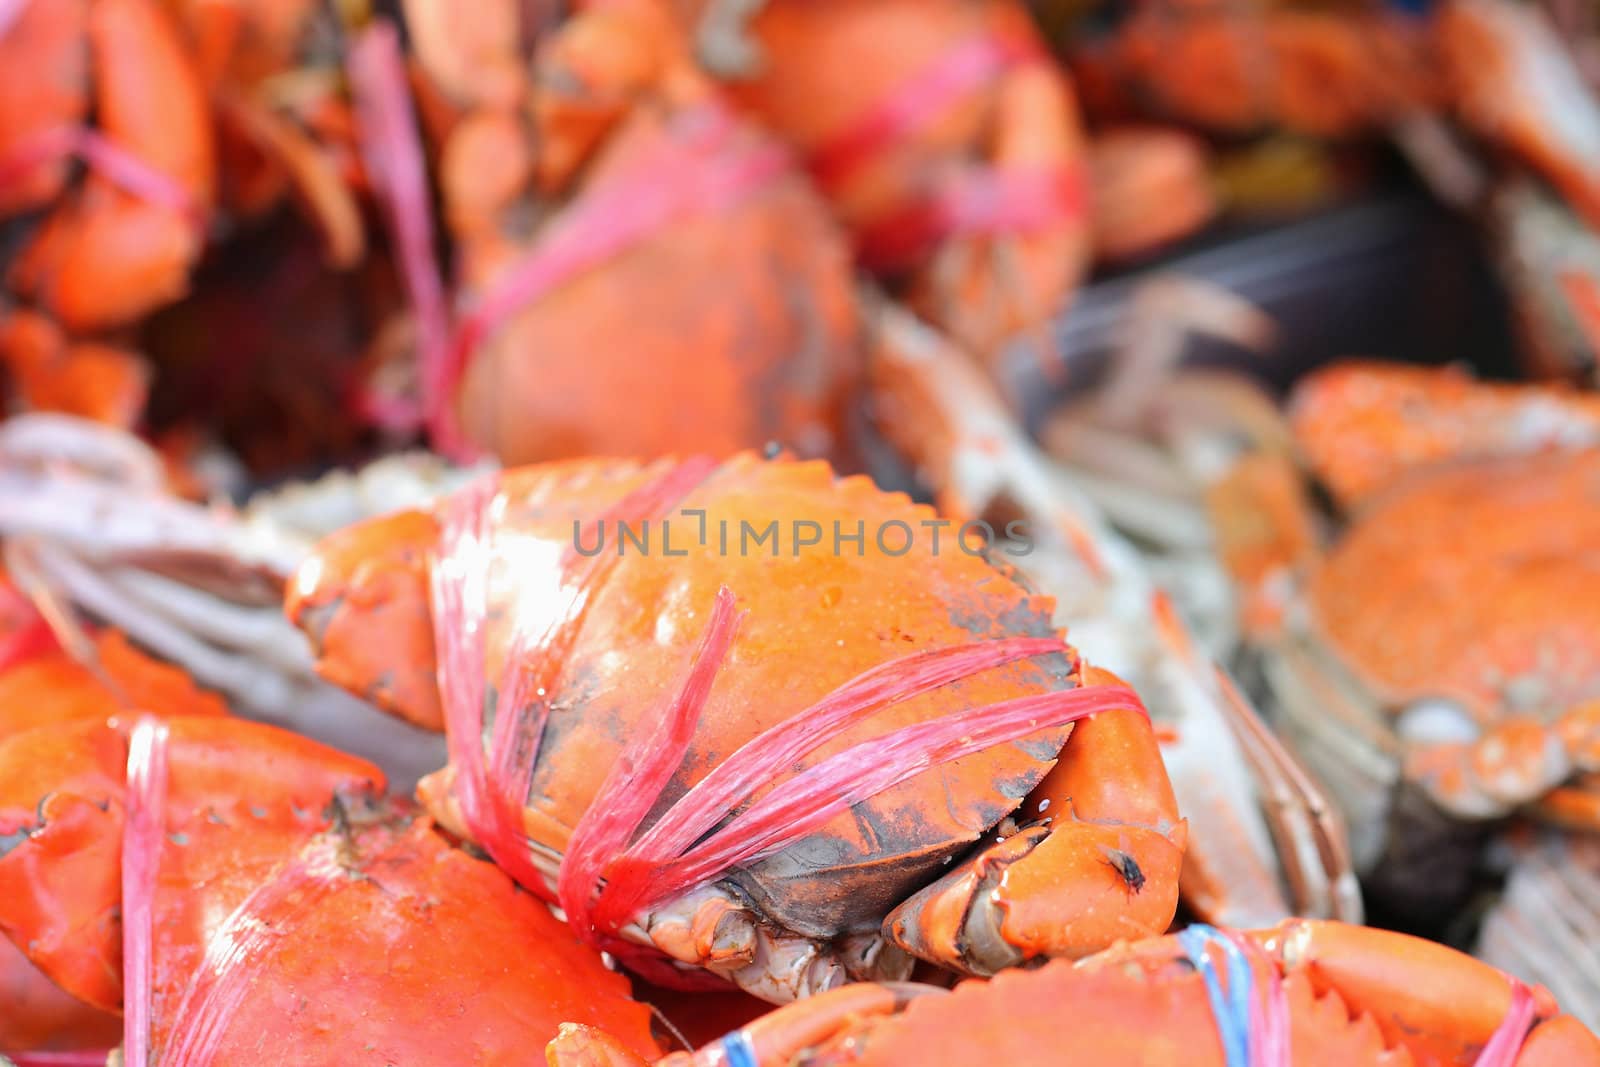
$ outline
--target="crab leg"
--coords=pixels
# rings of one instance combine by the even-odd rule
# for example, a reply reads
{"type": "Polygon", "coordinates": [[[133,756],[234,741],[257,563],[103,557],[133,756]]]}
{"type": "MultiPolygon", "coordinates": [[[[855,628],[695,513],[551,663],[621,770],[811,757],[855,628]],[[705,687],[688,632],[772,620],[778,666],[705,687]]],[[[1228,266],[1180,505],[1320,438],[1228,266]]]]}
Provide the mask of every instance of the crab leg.
{"type": "Polygon", "coordinates": [[[1196,839],[1207,841],[1207,849],[1191,848],[1184,872],[1184,897],[1204,918],[1229,926],[1260,926],[1297,914],[1360,922],[1362,907],[1359,887],[1351,868],[1343,823],[1305,772],[1265,726],[1225,673],[1204,663],[1171,607],[1161,598],[1152,613],[1168,654],[1163,662],[1179,673],[1183,684],[1168,687],[1175,693],[1191,694],[1176,740],[1162,749],[1172,775],[1196,839]],[[1220,790],[1252,781],[1256,789],[1221,803],[1215,798],[1220,790]],[[1259,819],[1241,820],[1239,812],[1253,814],[1265,806],[1271,842],[1259,819]],[[1280,863],[1293,893],[1293,906],[1282,895],[1278,877],[1280,863]],[[1232,826],[1209,826],[1214,820],[1231,817],[1232,826]],[[1196,746],[1197,733],[1206,739],[1196,746]]]}
{"type": "Polygon", "coordinates": [[[10,417],[0,424],[0,454],[8,465],[25,466],[63,465],[81,469],[106,481],[115,482],[131,490],[157,491],[163,485],[165,477],[160,457],[139,439],[116,429],[80,418],[48,413],[31,413],[10,417]]]}
{"type": "Polygon", "coordinates": [[[1351,861],[1344,821],[1310,777],[1263,722],[1224,671],[1216,669],[1222,695],[1233,716],[1229,723],[1238,731],[1256,779],[1267,787],[1268,807],[1279,814],[1272,824],[1281,854],[1295,865],[1289,876],[1298,897],[1296,913],[1358,924],[1363,921],[1363,902],[1351,861]]]}
{"type": "Polygon", "coordinates": [[[232,655],[217,649],[158,613],[152,614],[146,605],[128,599],[115,583],[51,544],[32,545],[34,558],[46,579],[66,592],[71,600],[129,633],[164,657],[184,664],[201,683],[227,692],[231,698],[254,706],[281,707],[293,682],[274,666],[247,654],[232,655]]]}

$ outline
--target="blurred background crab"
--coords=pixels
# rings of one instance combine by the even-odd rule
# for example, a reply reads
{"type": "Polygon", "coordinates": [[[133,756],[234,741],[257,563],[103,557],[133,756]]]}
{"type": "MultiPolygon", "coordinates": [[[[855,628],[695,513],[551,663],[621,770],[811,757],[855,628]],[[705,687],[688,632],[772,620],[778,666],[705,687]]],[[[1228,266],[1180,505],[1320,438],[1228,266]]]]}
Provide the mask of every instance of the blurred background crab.
{"type": "MultiPolygon", "coordinates": [[[[1600,694],[1586,586],[1593,578],[1597,484],[1596,409],[1590,396],[1556,386],[1480,384],[1459,371],[1348,364],[1319,371],[1296,388],[1289,413],[1299,453],[1344,511],[1343,527],[1325,553],[1291,455],[1251,455],[1217,486],[1214,501],[1224,553],[1245,585],[1254,614],[1253,663],[1285,734],[1347,814],[1355,865],[1381,900],[1411,921],[1460,903],[1469,890],[1487,833],[1514,814],[1586,834],[1595,827],[1600,694]]],[[[1567,953],[1531,950],[1527,973],[1540,977],[1568,970],[1567,953]]],[[[1587,1016],[1594,993],[1580,965],[1566,980],[1587,1016]]],[[[1592,904],[1575,906],[1573,922],[1592,922],[1592,904]]]]}

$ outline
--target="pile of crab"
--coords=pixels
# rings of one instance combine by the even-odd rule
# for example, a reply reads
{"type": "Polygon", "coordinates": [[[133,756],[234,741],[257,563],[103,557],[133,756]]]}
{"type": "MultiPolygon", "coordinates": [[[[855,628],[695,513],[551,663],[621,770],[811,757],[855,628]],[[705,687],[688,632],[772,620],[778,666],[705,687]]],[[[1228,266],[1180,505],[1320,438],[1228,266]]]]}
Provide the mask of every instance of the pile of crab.
{"type": "MultiPolygon", "coordinates": [[[[1206,224],[1231,198],[1205,133],[1279,123],[1327,139],[1391,133],[1447,195],[1481,194],[1492,160],[1549,210],[1582,215],[1599,201],[1600,108],[1541,16],[1508,0],[1456,0],[1434,15],[1254,12],[1245,49],[1234,5],[1140,2],[1103,38],[1074,39],[1062,62],[1022,0],[594,0],[581,4],[257,0],[0,0],[0,936],[0,1064],[57,1064],[735,1064],[1058,1062],[1600,1065],[1600,400],[1565,386],[1480,384],[1458,372],[1348,364],[1304,379],[1286,411],[1246,378],[1179,367],[1191,333],[1265,352],[1277,334],[1265,312],[1201,279],[1158,276],[1120,309],[1113,360],[1030,433],[1012,371],[1062,372],[1053,326],[1092,269],[1146,258],[1206,224]],[[1538,93],[1572,91],[1580,129],[1546,126],[1538,93]],[[1374,913],[1458,946],[1361,924],[1374,913]],[[1340,91],[1306,100],[1308,68],[1340,91]]],[[[1580,275],[1540,254],[1520,290],[1537,372],[1574,368],[1600,314],[1580,275]]]]}

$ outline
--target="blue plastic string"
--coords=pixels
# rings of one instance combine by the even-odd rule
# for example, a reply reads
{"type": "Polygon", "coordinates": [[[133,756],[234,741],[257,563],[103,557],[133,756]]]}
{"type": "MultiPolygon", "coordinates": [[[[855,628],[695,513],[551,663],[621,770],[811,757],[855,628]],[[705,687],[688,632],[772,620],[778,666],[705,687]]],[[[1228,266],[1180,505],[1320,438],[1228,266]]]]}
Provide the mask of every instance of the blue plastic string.
{"type": "Polygon", "coordinates": [[[753,1043],[745,1030],[741,1029],[727,1034],[718,1041],[728,1067],[759,1067],[753,1043]]]}
{"type": "Polygon", "coordinates": [[[1205,924],[1195,924],[1180,932],[1178,938],[1190,961],[1203,978],[1214,1018],[1223,1044],[1227,1067],[1252,1067],[1250,1009],[1252,1003],[1254,975],[1247,961],[1237,945],[1213,927],[1205,924]],[[1206,949],[1214,944],[1223,952],[1227,965],[1227,990],[1223,989],[1219,976],[1206,949]]]}

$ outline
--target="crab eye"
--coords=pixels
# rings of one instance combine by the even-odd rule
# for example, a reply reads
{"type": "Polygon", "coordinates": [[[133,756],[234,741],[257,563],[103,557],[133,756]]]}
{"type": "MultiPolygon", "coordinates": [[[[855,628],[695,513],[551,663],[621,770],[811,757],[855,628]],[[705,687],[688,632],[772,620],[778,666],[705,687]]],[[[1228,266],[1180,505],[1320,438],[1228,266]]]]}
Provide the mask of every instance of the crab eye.
{"type": "Polygon", "coordinates": [[[1478,739],[1482,729],[1461,703],[1441,698],[1428,698],[1411,703],[1400,714],[1397,721],[1397,733],[1406,742],[1428,744],[1467,743],[1478,739]]]}

